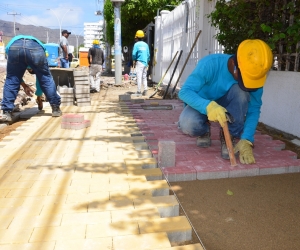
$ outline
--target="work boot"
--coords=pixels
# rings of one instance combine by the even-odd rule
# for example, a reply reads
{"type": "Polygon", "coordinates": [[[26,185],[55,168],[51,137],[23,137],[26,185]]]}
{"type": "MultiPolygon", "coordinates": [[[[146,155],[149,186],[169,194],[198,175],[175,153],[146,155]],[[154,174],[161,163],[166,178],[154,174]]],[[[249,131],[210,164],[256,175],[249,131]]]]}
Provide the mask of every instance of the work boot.
{"type": "Polygon", "coordinates": [[[211,145],[210,131],[204,134],[205,135],[199,136],[197,138],[197,143],[196,143],[198,147],[205,148],[210,147],[211,145]]]}
{"type": "Polygon", "coordinates": [[[41,96],[37,96],[37,100],[36,101],[38,105],[38,109],[41,110],[43,109],[43,104],[42,97],[41,96]]]}
{"type": "MultiPolygon", "coordinates": [[[[220,134],[221,148],[221,156],[222,158],[227,160],[230,159],[229,154],[226,143],[224,133],[222,128],[220,128],[220,132],[219,136],[220,134]]],[[[235,146],[236,142],[235,138],[231,135],[230,135],[233,147],[235,146]]]]}
{"type": "Polygon", "coordinates": [[[12,122],[12,112],[10,111],[3,111],[2,118],[1,116],[0,121],[5,122],[12,122]]]}
{"type": "Polygon", "coordinates": [[[138,91],[134,94],[138,95],[141,95],[141,91],[138,91]]]}
{"type": "Polygon", "coordinates": [[[52,109],[52,117],[59,117],[63,114],[62,113],[60,109],[59,105],[51,105],[52,109]]]}
{"type": "Polygon", "coordinates": [[[147,94],[147,90],[144,90],[142,94],[144,96],[148,95],[147,94]]]}

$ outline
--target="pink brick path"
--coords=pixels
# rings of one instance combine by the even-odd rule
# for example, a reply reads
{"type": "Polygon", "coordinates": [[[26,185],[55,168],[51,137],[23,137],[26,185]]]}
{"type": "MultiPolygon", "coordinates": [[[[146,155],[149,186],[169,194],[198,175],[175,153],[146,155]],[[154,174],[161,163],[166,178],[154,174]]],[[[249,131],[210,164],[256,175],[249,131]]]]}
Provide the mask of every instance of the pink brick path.
{"type": "Polygon", "coordinates": [[[146,100],[145,103],[134,104],[130,102],[126,102],[132,113],[140,130],[145,137],[153,156],[157,159],[158,149],[158,140],[173,140],[176,144],[176,162],[175,166],[171,166],[163,169],[164,173],[169,181],[182,181],[210,179],[239,177],[300,172],[300,161],[294,152],[283,150],[285,146],[283,142],[277,140],[273,140],[269,135],[264,135],[257,131],[255,135],[255,142],[254,153],[257,164],[251,165],[246,165],[240,164],[237,158],[238,167],[231,167],[229,160],[223,160],[220,155],[219,125],[213,122],[211,131],[212,135],[212,146],[209,148],[200,148],[196,146],[196,139],[183,134],[177,127],[177,122],[180,114],[183,108],[183,103],[177,100],[164,100],[156,101],[146,100]],[[154,102],[159,102],[159,105],[172,105],[174,110],[144,110],[141,105],[149,105],[154,102]]]}

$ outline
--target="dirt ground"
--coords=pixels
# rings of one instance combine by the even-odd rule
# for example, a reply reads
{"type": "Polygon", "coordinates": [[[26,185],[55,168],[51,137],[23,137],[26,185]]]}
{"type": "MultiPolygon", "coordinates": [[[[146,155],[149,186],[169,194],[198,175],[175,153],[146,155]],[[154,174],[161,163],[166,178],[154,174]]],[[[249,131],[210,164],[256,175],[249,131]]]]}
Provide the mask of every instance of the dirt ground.
{"type": "MultiPolygon", "coordinates": [[[[170,183],[178,198],[183,208],[204,245],[207,250],[251,250],[255,249],[264,250],[271,250],[300,249],[300,173],[268,176],[209,180],[170,183]],[[232,191],[231,195],[227,194],[228,190],[232,191]]],[[[128,92],[136,92],[136,86],[130,84],[126,86],[116,87],[105,85],[101,91],[100,97],[104,100],[118,100],[118,95],[128,92]]],[[[271,135],[274,139],[278,139],[286,142],[286,149],[296,152],[300,159],[300,147],[295,145],[290,142],[291,137],[267,127],[263,124],[259,124],[258,129],[263,133],[271,135]]],[[[20,121],[0,130],[0,140],[16,128],[21,125],[23,121],[20,121]]],[[[112,76],[103,76],[104,83],[113,80],[112,76]]],[[[192,242],[199,242],[195,234],[194,234],[192,242]]],[[[150,88],[149,95],[154,92],[154,88],[150,88]]],[[[154,99],[161,99],[161,96],[156,95],[154,99]]],[[[180,213],[184,214],[182,208],[180,213]]]]}

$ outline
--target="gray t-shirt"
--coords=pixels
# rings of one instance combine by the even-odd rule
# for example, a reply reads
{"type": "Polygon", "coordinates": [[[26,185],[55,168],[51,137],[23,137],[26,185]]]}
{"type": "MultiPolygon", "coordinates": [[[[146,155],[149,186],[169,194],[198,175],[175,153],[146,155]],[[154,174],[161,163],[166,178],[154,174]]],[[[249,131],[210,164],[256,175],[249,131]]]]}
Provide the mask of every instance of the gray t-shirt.
{"type": "Polygon", "coordinates": [[[61,36],[60,43],[60,57],[62,58],[66,58],[67,55],[66,55],[62,48],[63,45],[67,46],[67,53],[68,55],[69,50],[69,46],[67,38],[63,36],[61,36]]]}

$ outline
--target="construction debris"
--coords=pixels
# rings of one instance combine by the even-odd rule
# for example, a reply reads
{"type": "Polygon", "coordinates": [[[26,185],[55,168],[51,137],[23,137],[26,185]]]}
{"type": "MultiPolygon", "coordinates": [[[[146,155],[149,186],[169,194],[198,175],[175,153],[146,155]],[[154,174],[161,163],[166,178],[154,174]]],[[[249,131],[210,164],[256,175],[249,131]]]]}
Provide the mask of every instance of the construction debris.
{"type": "MultiPolygon", "coordinates": [[[[13,111],[14,112],[19,112],[23,110],[25,106],[31,103],[33,104],[37,101],[35,101],[35,96],[31,97],[26,94],[22,86],[20,86],[20,89],[16,98],[15,103],[14,101],[15,107],[13,111]]],[[[30,86],[34,91],[36,90],[35,81],[35,75],[32,75],[26,71],[23,77],[24,82],[25,80],[26,85],[30,86]]],[[[0,102],[2,101],[3,97],[3,89],[6,77],[6,71],[2,68],[0,72],[0,102]]]]}

